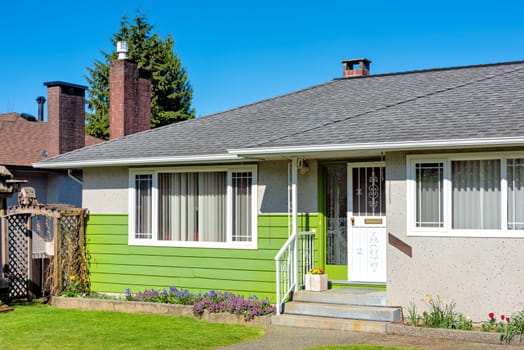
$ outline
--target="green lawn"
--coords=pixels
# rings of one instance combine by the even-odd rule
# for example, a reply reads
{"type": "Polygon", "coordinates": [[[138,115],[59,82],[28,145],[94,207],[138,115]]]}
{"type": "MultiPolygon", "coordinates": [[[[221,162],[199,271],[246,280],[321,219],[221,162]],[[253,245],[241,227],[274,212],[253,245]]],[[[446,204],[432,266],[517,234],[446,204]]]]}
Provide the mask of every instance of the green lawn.
{"type": "Polygon", "coordinates": [[[58,309],[45,305],[14,305],[14,312],[0,313],[0,349],[141,349],[206,349],[235,343],[259,337],[264,334],[264,329],[254,327],[209,323],[192,318],[171,316],[89,311],[58,309]]]}

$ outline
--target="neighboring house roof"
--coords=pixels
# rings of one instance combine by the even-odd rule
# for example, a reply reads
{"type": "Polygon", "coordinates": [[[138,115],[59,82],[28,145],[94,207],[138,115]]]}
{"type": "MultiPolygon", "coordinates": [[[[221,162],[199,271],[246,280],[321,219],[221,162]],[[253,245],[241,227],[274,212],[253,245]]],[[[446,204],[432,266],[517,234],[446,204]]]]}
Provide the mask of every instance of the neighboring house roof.
{"type": "Polygon", "coordinates": [[[155,164],[193,160],[208,161],[233,160],[239,155],[281,153],[316,149],[333,150],[361,149],[382,147],[384,150],[422,144],[437,146],[447,143],[460,145],[491,144],[524,144],[524,61],[427,70],[337,79],[320,85],[216,114],[147,131],[70,152],[38,163],[37,167],[53,167],[155,164]]]}
{"type": "MultiPolygon", "coordinates": [[[[49,123],[40,121],[29,121],[17,113],[0,114],[0,164],[8,166],[30,166],[34,163],[39,161],[45,159],[45,152],[49,149],[48,144],[50,136],[49,123]]],[[[102,142],[102,140],[86,135],[86,145],[90,145],[102,142]]]]}

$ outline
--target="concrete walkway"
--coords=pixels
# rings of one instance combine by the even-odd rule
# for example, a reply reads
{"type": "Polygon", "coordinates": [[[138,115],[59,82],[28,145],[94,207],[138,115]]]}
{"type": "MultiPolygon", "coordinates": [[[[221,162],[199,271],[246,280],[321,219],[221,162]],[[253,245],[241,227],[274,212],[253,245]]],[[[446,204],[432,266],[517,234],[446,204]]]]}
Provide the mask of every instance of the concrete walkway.
{"type": "Polygon", "coordinates": [[[266,335],[258,339],[220,348],[218,349],[239,350],[254,350],[259,349],[284,350],[303,349],[316,346],[342,344],[371,344],[389,346],[408,347],[432,350],[446,350],[450,349],[471,350],[477,350],[500,349],[511,350],[524,349],[524,344],[522,343],[515,345],[499,345],[461,342],[429,338],[401,336],[380,334],[304,328],[269,326],[266,331],[266,335]]]}

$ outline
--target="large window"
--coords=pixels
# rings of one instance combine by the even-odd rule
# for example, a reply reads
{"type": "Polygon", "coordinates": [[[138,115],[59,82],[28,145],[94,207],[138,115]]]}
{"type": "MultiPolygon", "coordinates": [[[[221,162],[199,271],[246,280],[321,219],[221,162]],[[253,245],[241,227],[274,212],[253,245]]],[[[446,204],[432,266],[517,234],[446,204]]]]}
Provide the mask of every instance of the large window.
{"type": "Polygon", "coordinates": [[[256,248],[256,201],[254,187],[256,183],[255,167],[228,168],[210,168],[182,171],[178,169],[161,169],[157,171],[130,171],[131,183],[135,183],[131,189],[130,224],[131,228],[130,237],[130,244],[212,247],[256,248]]]}
{"type": "Polygon", "coordinates": [[[524,236],[524,220],[524,156],[504,156],[488,154],[476,157],[469,155],[445,155],[429,158],[414,156],[408,157],[408,206],[409,234],[416,235],[471,236],[518,237],[524,236]]]}

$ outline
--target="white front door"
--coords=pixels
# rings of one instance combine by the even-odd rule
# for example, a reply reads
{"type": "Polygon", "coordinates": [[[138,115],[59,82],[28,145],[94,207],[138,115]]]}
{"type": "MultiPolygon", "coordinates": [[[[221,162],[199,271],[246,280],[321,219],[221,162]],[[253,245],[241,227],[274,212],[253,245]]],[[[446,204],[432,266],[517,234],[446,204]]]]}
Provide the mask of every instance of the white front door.
{"type": "Polygon", "coordinates": [[[348,163],[348,233],[349,237],[348,244],[348,281],[356,283],[386,283],[386,240],[387,234],[386,230],[385,193],[385,168],[383,162],[371,162],[367,163],[348,163]]]}

